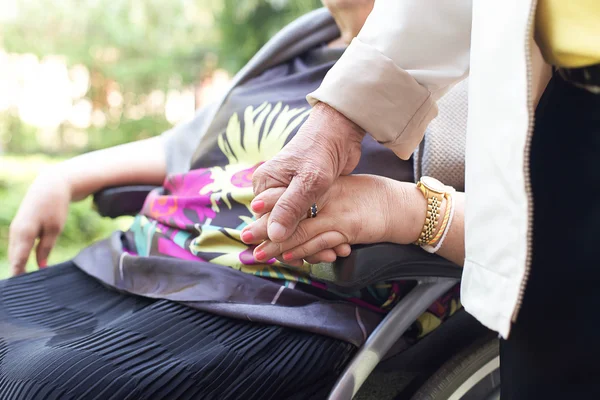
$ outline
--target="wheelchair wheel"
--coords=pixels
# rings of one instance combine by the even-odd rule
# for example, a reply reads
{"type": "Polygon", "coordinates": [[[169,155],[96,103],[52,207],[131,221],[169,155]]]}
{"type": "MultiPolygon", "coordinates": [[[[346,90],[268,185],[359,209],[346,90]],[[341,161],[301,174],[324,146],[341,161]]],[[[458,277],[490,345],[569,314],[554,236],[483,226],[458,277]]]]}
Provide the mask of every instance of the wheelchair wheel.
{"type": "Polygon", "coordinates": [[[499,344],[497,339],[493,339],[477,343],[458,354],[445,363],[437,372],[432,375],[413,397],[411,400],[500,400],[500,377],[499,344]]]}

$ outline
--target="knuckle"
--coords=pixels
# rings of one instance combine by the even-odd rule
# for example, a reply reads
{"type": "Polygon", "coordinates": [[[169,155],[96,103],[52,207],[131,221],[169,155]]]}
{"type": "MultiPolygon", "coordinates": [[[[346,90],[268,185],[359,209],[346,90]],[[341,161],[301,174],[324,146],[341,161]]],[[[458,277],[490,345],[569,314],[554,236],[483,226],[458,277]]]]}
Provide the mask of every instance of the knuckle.
{"type": "Polygon", "coordinates": [[[37,233],[27,225],[24,225],[17,222],[12,224],[9,229],[10,235],[25,240],[35,239],[37,233]]]}
{"type": "Polygon", "coordinates": [[[261,193],[268,188],[267,183],[268,178],[269,174],[269,162],[263,164],[257,168],[254,172],[252,176],[252,182],[255,195],[261,193]]]}
{"type": "Polygon", "coordinates": [[[305,189],[309,190],[313,188],[319,188],[319,189],[328,187],[333,182],[333,178],[332,174],[327,172],[320,168],[315,167],[308,170],[302,171],[298,176],[301,180],[303,184],[305,189]]]}
{"type": "Polygon", "coordinates": [[[51,223],[44,227],[44,233],[47,235],[52,236],[56,236],[61,232],[61,228],[60,224],[56,223],[51,223]]]}
{"type": "Polygon", "coordinates": [[[281,198],[279,202],[277,203],[277,207],[279,210],[277,217],[278,220],[288,220],[293,218],[296,216],[300,216],[303,212],[301,208],[298,203],[293,200],[289,198],[281,198]]]}
{"type": "Polygon", "coordinates": [[[273,159],[259,166],[254,172],[252,176],[252,182],[254,194],[257,195],[271,188],[288,185],[290,181],[290,175],[283,170],[280,164],[273,159]]]}
{"type": "Polygon", "coordinates": [[[326,235],[319,235],[317,239],[318,242],[317,242],[319,250],[324,250],[328,249],[332,247],[330,244],[326,235]]]}
{"type": "Polygon", "coordinates": [[[253,172],[252,177],[253,182],[259,182],[265,178],[266,171],[268,171],[269,162],[263,164],[256,168],[257,169],[253,172]]]}
{"type": "Polygon", "coordinates": [[[348,245],[340,245],[338,251],[338,255],[341,257],[346,257],[350,255],[351,251],[351,247],[348,245]]]}
{"type": "Polygon", "coordinates": [[[299,246],[300,254],[303,256],[301,257],[306,257],[312,255],[311,249],[310,248],[307,244],[302,244],[304,245],[299,246]]]}
{"type": "Polygon", "coordinates": [[[276,243],[276,250],[273,252],[279,255],[283,254],[284,250],[284,247],[282,243],[276,243]]]}
{"type": "Polygon", "coordinates": [[[307,230],[303,224],[299,224],[296,229],[295,233],[294,234],[294,238],[297,243],[301,243],[306,242],[309,237],[308,231],[307,230]]]}

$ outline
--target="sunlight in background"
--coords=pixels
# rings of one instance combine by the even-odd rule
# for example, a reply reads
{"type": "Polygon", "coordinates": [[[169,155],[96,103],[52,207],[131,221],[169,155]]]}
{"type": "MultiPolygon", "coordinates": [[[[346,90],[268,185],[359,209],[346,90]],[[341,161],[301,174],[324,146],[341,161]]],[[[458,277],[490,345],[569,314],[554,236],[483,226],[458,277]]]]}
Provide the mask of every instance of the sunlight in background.
{"type": "Polygon", "coordinates": [[[5,21],[10,20],[16,18],[18,10],[17,5],[17,0],[2,0],[0,3],[0,21],[5,21]]]}
{"type": "MultiPolygon", "coordinates": [[[[80,153],[113,146],[158,135],[180,121],[190,118],[195,110],[219,98],[229,85],[231,75],[240,69],[270,37],[295,18],[321,5],[319,0],[0,0],[0,205],[0,279],[8,276],[7,247],[9,226],[29,185],[37,174],[55,164],[80,153]]],[[[72,204],[70,215],[62,235],[50,256],[50,264],[70,259],[83,247],[121,227],[120,223],[101,219],[91,208],[89,200],[72,204]]]]}
{"type": "MultiPolygon", "coordinates": [[[[62,56],[47,56],[41,60],[33,54],[11,54],[0,49],[0,112],[14,109],[21,120],[31,126],[39,128],[38,139],[43,142],[51,141],[52,132],[67,121],[74,128],[85,130],[91,126],[102,127],[107,123],[107,116],[100,110],[94,109],[92,102],[85,97],[90,87],[90,73],[84,65],[76,65],[69,68],[62,56]]],[[[217,69],[212,75],[206,78],[196,87],[192,86],[179,90],[171,89],[166,93],[161,90],[153,90],[136,105],[128,107],[125,115],[126,119],[138,120],[149,114],[163,115],[172,125],[191,118],[197,108],[216,100],[226,89],[230,80],[229,74],[223,70],[217,69]]],[[[108,111],[109,116],[122,111],[124,95],[116,84],[106,92],[106,102],[110,107],[108,111]]],[[[86,143],[85,139],[77,139],[77,135],[71,135],[70,139],[76,147],[83,147],[86,143]]]]}

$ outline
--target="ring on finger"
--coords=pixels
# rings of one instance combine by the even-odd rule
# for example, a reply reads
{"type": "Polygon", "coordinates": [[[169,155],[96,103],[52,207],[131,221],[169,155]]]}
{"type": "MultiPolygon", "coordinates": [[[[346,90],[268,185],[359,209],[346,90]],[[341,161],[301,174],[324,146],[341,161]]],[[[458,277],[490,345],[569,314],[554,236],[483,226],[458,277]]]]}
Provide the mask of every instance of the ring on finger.
{"type": "Polygon", "coordinates": [[[318,208],[316,203],[313,203],[312,205],[307,212],[307,218],[316,218],[318,213],[318,208]]]}

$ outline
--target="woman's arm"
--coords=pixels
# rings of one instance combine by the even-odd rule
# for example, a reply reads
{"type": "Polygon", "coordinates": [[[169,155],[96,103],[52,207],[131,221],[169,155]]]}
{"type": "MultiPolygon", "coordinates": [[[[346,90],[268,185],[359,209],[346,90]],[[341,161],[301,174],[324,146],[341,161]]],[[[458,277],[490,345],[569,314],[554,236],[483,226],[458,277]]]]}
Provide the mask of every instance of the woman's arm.
{"type": "MultiPolygon", "coordinates": [[[[427,201],[415,184],[389,180],[389,187],[387,196],[391,207],[388,211],[392,221],[386,230],[387,241],[402,244],[414,242],[420,235],[425,218],[427,207],[427,201]],[[404,213],[399,213],[398,209],[404,209],[404,213]]],[[[450,226],[440,249],[437,254],[459,265],[463,266],[465,257],[464,236],[464,203],[465,197],[464,193],[456,192],[452,197],[454,204],[454,215],[450,226]]],[[[440,215],[443,216],[447,205],[445,201],[440,211],[440,215]]]]}
{"type": "Polygon", "coordinates": [[[79,201],[104,188],[114,186],[121,186],[133,184],[148,184],[161,185],[166,176],[166,169],[165,154],[162,137],[158,136],[81,155],[68,160],[51,169],[48,173],[59,175],[68,182],[71,192],[71,201],[79,201]]]}
{"type": "Polygon", "coordinates": [[[269,237],[278,242],[289,238],[296,229],[301,216],[339,175],[349,173],[356,165],[361,141],[366,131],[378,141],[395,152],[400,158],[408,159],[422,140],[427,125],[437,114],[436,102],[450,87],[466,77],[469,70],[472,11],[472,0],[377,0],[363,28],[338,61],[329,71],[316,91],[308,95],[307,99],[314,109],[297,134],[274,159],[265,162],[253,175],[254,194],[258,194],[270,188],[287,186],[270,216],[269,237]]]}
{"type": "MultiPolygon", "coordinates": [[[[339,178],[327,193],[318,200],[318,217],[301,221],[291,238],[281,243],[268,241],[267,228],[268,212],[272,209],[283,188],[270,189],[260,194],[253,200],[252,209],[257,212],[257,205],[264,214],[255,222],[244,229],[241,235],[242,240],[249,244],[258,244],[254,252],[255,257],[259,262],[280,256],[286,264],[299,265],[299,260],[307,259],[312,263],[332,260],[315,258],[322,250],[332,249],[342,244],[364,244],[384,242],[403,244],[410,244],[416,241],[423,227],[427,206],[426,200],[414,183],[401,182],[373,175],[356,175],[339,178]]],[[[464,264],[464,195],[456,192],[453,196],[455,203],[454,218],[441,248],[438,252],[439,255],[459,265],[464,264]]],[[[444,201],[439,214],[444,215],[446,205],[444,201]]]]}
{"type": "Polygon", "coordinates": [[[37,240],[36,253],[37,262],[40,267],[46,266],[48,256],[64,226],[67,217],[70,201],[78,201],[106,187],[133,184],[151,184],[160,185],[166,176],[165,153],[162,137],[155,137],[78,156],[50,168],[39,175],[29,188],[10,227],[9,240],[9,260],[13,275],[23,273],[30,253],[37,240]]]}

